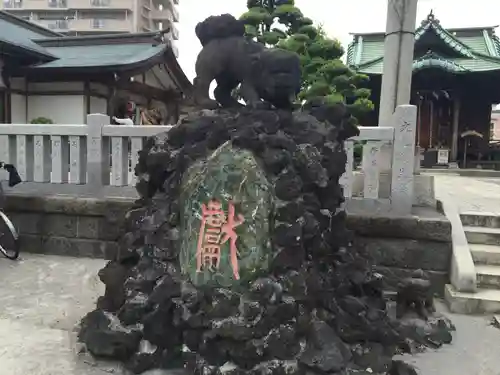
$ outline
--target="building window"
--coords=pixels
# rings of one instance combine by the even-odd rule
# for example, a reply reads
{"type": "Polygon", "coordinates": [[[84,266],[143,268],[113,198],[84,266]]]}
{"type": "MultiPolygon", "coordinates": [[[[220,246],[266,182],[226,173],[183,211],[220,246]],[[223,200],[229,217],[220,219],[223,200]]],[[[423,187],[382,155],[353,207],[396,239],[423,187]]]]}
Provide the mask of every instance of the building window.
{"type": "Polygon", "coordinates": [[[57,22],[56,20],[56,24],[58,28],[59,29],[68,29],[69,27],[69,25],[68,20],[58,20],[57,22]]]}
{"type": "Polygon", "coordinates": [[[67,0],[48,0],[48,6],[51,8],[67,8],[67,0]]]}
{"type": "Polygon", "coordinates": [[[91,6],[98,7],[106,7],[110,5],[110,0],[91,0],[91,6]]]}
{"type": "Polygon", "coordinates": [[[105,23],[103,19],[92,19],[91,23],[91,27],[95,29],[101,29],[105,27],[105,23]]]}
{"type": "Polygon", "coordinates": [[[4,0],[4,8],[22,8],[22,0],[4,0]]]}
{"type": "Polygon", "coordinates": [[[49,29],[56,30],[66,30],[70,27],[69,26],[68,20],[55,20],[57,21],[48,24],[47,26],[49,29]]]}

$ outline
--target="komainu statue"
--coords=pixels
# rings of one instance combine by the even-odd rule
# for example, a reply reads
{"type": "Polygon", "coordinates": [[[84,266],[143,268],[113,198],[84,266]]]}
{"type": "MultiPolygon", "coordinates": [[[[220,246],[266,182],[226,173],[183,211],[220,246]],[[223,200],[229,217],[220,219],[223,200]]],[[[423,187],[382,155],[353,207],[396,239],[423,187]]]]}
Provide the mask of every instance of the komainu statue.
{"type": "Polygon", "coordinates": [[[434,300],[434,296],[431,282],[427,278],[423,270],[417,270],[412,273],[411,277],[403,279],[399,286],[396,302],[397,302],[397,317],[400,318],[404,317],[407,313],[412,312],[416,314],[421,318],[427,320],[435,311],[434,300]]]}
{"type": "Polygon", "coordinates": [[[263,44],[244,37],[244,24],[229,14],[213,16],[198,24],[195,31],[203,47],[197,59],[196,66],[196,77],[194,81],[194,101],[198,106],[209,109],[214,109],[219,106],[226,107],[236,107],[241,105],[232,95],[233,90],[240,85],[240,94],[247,106],[256,107],[263,107],[263,100],[277,108],[291,108],[296,96],[299,92],[301,87],[301,69],[299,56],[292,52],[276,48],[268,49],[263,44]],[[210,83],[215,79],[217,84],[214,94],[216,101],[209,98],[210,83]]]}
{"type": "Polygon", "coordinates": [[[385,298],[386,284],[383,275],[375,273],[367,252],[348,228],[342,179],[347,165],[346,143],[359,134],[347,104],[329,102],[324,98],[310,100],[298,110],[293,104],[300,85],[300,66],[297,54],[270,48],[244,38],[242,24],[229,14],[210,18],[198,25],[196,32],[204,46],[197,63],[196,95],[182,103],[182,119],[168,130],[148,139],[141,151],[135,169],[139,199],[122,221],[122,232],[115,257],[98,275],[107,288],[94,309],[82,319],[78,335],[83,350],[97,358],[123,362],[124,367],[132,374],[162,374],[174,367],[182,368],[187,375],[416,375],[414,367],[392,356],[450,343],[454,327],[449,319],[434,312],[432,284],[420,270],[401,283],[396,303],[385,298]],[[247,107],[233,108],[240,104],[230,94],[239,85],[247,107]],[[216,101],[211,101],[207,93],[212,79],[217,79],[216,101]],[[221,108],[196,108],[194,98],[204,105],[221,108]]]}

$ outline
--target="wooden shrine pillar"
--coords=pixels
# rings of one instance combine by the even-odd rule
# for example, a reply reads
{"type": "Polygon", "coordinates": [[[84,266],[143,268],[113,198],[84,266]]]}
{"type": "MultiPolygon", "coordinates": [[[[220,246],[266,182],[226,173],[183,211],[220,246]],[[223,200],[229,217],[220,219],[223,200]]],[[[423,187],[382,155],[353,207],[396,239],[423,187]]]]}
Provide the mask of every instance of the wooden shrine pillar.
{"type": "Polygon", "coordinates": [[[452,131],[451,155],[451,161],[457,162],[458,150],[459,128],[460,110],[461,102],[459,94],[453,97],[453,108],[452,131]]]}

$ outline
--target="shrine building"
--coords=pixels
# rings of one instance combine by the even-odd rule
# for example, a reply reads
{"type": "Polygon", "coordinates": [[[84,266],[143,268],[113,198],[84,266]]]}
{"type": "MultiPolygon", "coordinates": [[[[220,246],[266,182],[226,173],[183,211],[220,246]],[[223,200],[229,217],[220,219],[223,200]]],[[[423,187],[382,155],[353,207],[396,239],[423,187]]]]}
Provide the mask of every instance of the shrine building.
{"type": "MultiPolygon", "coordinates": [[[[414,52],[411,103],[418,107],[417,131],[417,144],[426,153],[449,150],[449,161],[461,161],[465,150],[467,155],[479,155],[487,151],[490,139],[492,105],[500,103],[500,40],[495,34],[495,26],[446,29],[431,12],[416,30],[414,52]]],[[[371,100],[376,104],[376,108],[361,124],[367,126],[377,126],[383,68],[384,46],[384,33],[371,33],[353,34],[353,42],[349,45],[346,64],[353,69],[370,77],[369,87],[372,91],[371,100]]]]}

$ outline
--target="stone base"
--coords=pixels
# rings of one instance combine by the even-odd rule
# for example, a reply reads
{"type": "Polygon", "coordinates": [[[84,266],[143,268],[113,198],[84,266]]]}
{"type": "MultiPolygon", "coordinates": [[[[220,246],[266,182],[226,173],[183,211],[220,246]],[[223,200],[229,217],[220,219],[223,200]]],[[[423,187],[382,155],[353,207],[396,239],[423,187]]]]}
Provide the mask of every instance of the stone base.
{"type": "MultiPolygon", "coordinates": [[[[403,268],[393,267],[375,266],[374,270],[384,276],[384,289],[389,296],[395,293],[402,279],[410,277],[417,269],[415,268],[403,268]]],[[[449,281],[449,276],[448,272],[436,271],[425,271],[432,284],[432,289],[435,295],[439,297],[443,296],[445,286],[449,281]]]]}
{"type": "Polygon", "coordinates": [[[22,252],[95,258],[113,259],[117,251],[117,241],[120,236],[125,213],[133,207],[133,199],[120,199],[108,198],[98,199],[81,197],[9,195],[5,205],[5,211],[12,221],[20,234],[21,248],[22,252]]]}
{"type": "Polygon", "coordinates": [[[457,292],[452,285],[448,284],[445,287],[445,300],[451,312],[463,314],[483,314],[500,313],[500,291],[492,289],[479,289],[474,293],[457,292]]]}
{"type": "MultiPolygon", "coordinates": [[[[8,196],[6,211],[20,232],[22,251],[26,252],[81,257],[114,259],[119,248],[116,240],[119,236],[125,212],[133,207],[133,199],[118,200],[110,198],[100,200],[81,198],[73,199],[54,197],[8,196]]],[[[402,218],[385,215],[371,215],[355,210],[348,213],[347,220],[348,227],[355,232],[355,243],[362,247],[377,267],[377,271],[386,276],[386,289],[394,291],[398,277],[407,277],[415,269],[422,269],[428,272],[437,294],[442,295],[444,286],[449,281],[449,260],[451,245],[451,227],[449,221],[443,216],[428,208],[415,208],[412,216],[402,218]]]]}
{"type": "MultiPolygon", "coordinates": [[[[418,174],[414,176],[414,197],[413,206],[436,207],[436,202],[434,188],[434,177],[430,175],[422,175],[418,174]]],[[[390,196],[391,180],[391,175],[388,173],[381,173],[380,177],[379,194],[379,198],[384,199],[388,199],[390,196]]],[[[354,173],[353,190],[353,197],[362,197],[364,185],[364,173],[359,171],[354,173]]]]}
{"type": "Polygon", "coordinates": [[[384,288],[389,291],[395,290],[400,279],[408,277],[414,270],[424,269],[432,282],[434,292],[438,295],[443,295],[444,287],[449,281],[449,271],[452,252],[451,235],[451,225],[446,217],[434,210],[427,208],[414,208],[414,216],[402,217],[393,217],[386,215],[368,215],[351,211],[347,217],[347,227],[355,232],[355,245],[375,266],[377,271],[386,277],[384,288]]]}

